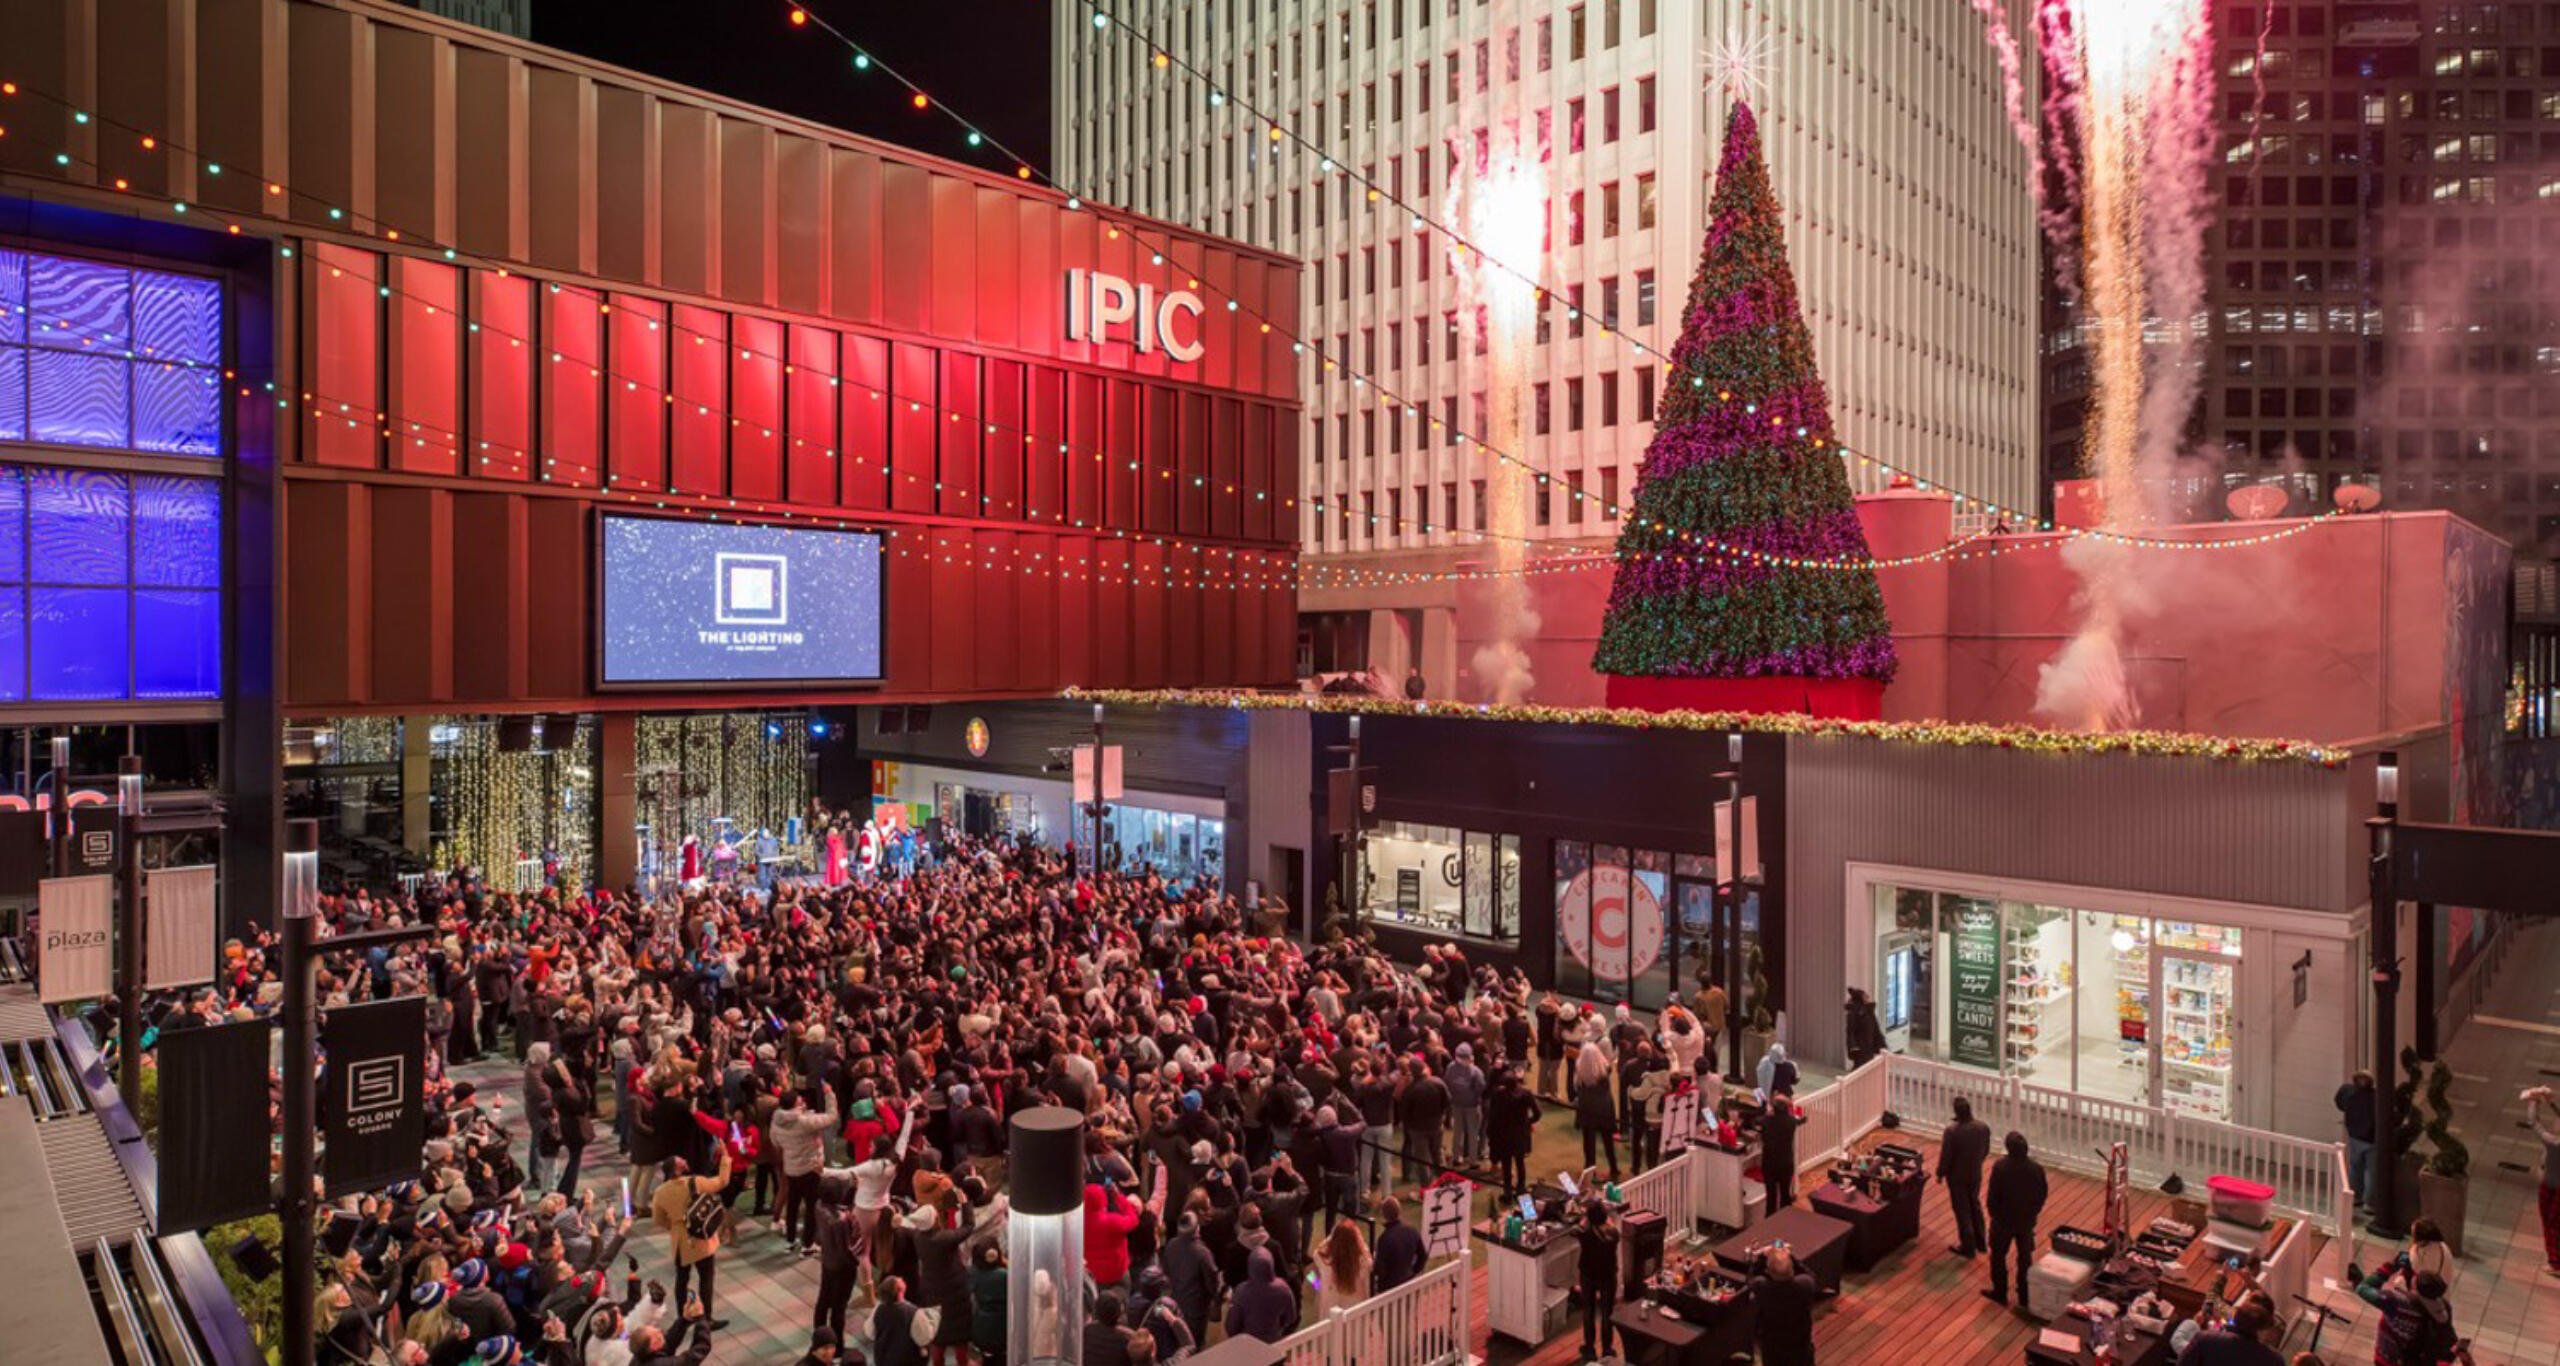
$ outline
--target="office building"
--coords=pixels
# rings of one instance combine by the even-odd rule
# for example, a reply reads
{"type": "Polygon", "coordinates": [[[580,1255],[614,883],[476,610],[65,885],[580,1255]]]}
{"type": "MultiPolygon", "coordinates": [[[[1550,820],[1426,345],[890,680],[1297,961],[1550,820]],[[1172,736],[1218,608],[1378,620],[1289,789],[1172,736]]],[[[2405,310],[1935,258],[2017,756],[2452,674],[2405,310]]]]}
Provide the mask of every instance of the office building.
{"type": "Polygon", "coordinates": [[[1056,166],[1078,191],[1303,259],[1302,537],[1316,575],[1302,599],[1301,669],[1421,670],[1433,694],[1471,696],[1454,639],[1455,587],[1440,575],[1484,558],[1486,453],[1457,437],[1485,433],[1487,358],[1467,280],[1449,268],[1450,240],[1414,217],[1456,222],[1452,186],[1513,131],[1546,184],[1549,289],[1523,403],[1523,456],[1548,477],[1531,495],[1532,552],[1611,545],[1648,441],[1662,357],[1627,345],[1626,336],[1668,352],[1701,242],[1727,107],[1717,82],[1733,52],[1746,58],[1805,308],[1846,440],[1936,483],[2011,506],[2036,504],[2036,241],[2024,154],[2003,119],[1999,73],[1972,11],[1958,0],[1810,4],[1731,0],[1247,0],[1225,5],[1115,0],[1101,27],[1090,4],[1057,7],[1056,166]]]}

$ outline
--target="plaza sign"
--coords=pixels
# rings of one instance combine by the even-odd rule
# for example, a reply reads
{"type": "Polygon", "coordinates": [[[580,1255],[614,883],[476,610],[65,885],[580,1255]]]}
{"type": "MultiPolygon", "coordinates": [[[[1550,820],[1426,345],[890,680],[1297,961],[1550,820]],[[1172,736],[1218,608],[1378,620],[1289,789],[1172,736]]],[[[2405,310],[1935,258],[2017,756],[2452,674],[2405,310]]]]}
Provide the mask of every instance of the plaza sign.
{"type": "Polygon", "coordinates": [[[1066,279],[1067,339],[1097,344],[1126,341],[1143,355],[1160,350],[1173,361],[1187,363],[1199,360],[1203,353],[1199,321],[1205,310],[1199,295],[1185,289],[1158,294],[1155,287],[1095,271],[1070,268],[1066,279]],[[1188,314],[1189,340],[1176,335],[1176,318],[1188,314]]]}

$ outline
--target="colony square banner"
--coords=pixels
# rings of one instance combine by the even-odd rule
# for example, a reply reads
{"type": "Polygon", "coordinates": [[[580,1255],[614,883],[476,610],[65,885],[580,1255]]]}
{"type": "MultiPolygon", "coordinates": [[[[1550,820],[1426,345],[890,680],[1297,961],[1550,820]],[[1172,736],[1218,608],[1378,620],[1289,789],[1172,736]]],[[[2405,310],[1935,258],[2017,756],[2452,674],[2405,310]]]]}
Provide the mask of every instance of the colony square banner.
{"type": "Polygon", "coordinates": [[[598,684],[608,688],[753,686],[877,681],[883,676],[883,539],[878,533],[615,515],[600,517],[598,684]]]}
{"type": "Polygon", "coordinates": [[[322,1033],[327,1064],[319,1088],[325,1143],[323,1173],[329,1198],[379,1189],[419,1177],[427,1126],[424,1102],[425,1014],[423,996],[406,996],[378,1002],[337,1007],[326,1012],[322,1033]]]}

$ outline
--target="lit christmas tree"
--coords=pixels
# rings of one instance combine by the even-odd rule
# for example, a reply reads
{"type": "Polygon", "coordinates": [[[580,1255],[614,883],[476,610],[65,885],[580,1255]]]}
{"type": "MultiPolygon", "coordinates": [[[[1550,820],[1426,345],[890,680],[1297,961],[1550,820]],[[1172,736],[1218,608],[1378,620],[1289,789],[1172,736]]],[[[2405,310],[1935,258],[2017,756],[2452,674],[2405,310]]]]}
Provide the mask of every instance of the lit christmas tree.
{"type": "Polygon", "coordinates": [[[1886,612],[1842,462],[1809,332],[1803,320],[1754,114],[1738,102],[1730,114],[1701,263],[1692,285],[1657,421],[1618,545],[1615,577],[1593,666],[1609,681],[1611,705],[1669,708],[1804,711],[1873,717],[1896,662],[1886,612]]]}

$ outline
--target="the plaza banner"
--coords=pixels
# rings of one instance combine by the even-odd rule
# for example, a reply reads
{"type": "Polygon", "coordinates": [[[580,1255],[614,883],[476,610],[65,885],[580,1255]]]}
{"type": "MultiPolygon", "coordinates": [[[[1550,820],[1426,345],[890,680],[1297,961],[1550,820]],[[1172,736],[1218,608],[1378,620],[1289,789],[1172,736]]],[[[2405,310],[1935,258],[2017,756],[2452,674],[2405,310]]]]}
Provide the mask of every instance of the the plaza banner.
{"type": "Polygon", "coordinates": [[[319,1087],[325,1144],[323,1171],[328,1198],[374,1190],[419,1178],[427,1123],[422,1090],[425,1047],[425,1001],[420,995],[379,1002],[337,1007],[327,1011],[321,1035],[327,1062],[319,1087]]]}
{"type": "Polygon", "coordinates": [[[40,937],[38,970],[41,1001],[47,1005],[99,998],[112,994],[114,879],[102,875],[42,880],[39,890],[40,937]]]}
{"type": "Polygon", "coordinates": [[[156,1051],[161,1132],[158,1150],[158,1228],[163,1235],[195,1230],[272,1209],[274,1199],[270,1169],[271,1127],[265,1120],[272,1021],[254,1019],[235,1023],[171,1030],[160,1035],[156,1051]]]}
{"type": "Polygon", "coordinates": [[[146,876],[145,899],[148,912],[146,987],[155,990],[212,981],[216,965],[216,869],[212,864],[151,870],[146,876]]]}
{"type": "Polygon", "coordinates": [[[2002,988],[2000,922],[1996,904],[1967,902],[1955,911],[1952,954],[1952,1030],[1949,1059],[1958,1065],[1997,1071],[2001,1065],[2000,1017],[2002,988]]]}

